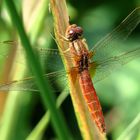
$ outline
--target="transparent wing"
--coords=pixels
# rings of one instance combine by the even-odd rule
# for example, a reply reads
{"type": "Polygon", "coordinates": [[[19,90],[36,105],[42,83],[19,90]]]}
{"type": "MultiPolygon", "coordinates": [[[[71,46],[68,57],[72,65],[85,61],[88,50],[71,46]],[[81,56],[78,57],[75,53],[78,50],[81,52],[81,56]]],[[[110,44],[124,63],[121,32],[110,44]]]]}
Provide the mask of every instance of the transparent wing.
{"type": "MultiPolygon", "coordinates": [[[[8,90],[13,91],[28,91],[39,92],[38,87],[36,85],[34,77],[27,77],[29,78],[25,78],[21,80],[16,80],[6,83],[0,83],[0,91],[10,91],[8,90]]],[[[60,71],[53,72],[46,74],[43,75],[44,79],[48,78],[46,79],[48,79],[50,84],[55,91],[60,91],[57,86],[57,90],[56,88],[55,90],[56,86],[55,87],[56,83],[58,87],[58,82],[61,87],[62,85],[64,89],[65,88],[67,84],[66,74],[64,70],[62,70],[60,71]]],[[[61,88],[60,86],[59,88],[61,88]]]]}
{"type": "Polygon", "coordinates": [[[127,63],[136,58],[140,57],[140,47],[139,47],[134,50],[120,54],[121,55],[117,55],[113,57],[108,58],[99,62],[97,61],[96,61],[92,63],[93,69],[91,69],[91,72],[92,74],[92,70],[95,69],[96,69],[95,72],[96,73],[94,79],[94,83],[98,82],[98,81],[102,80],[108,76],[110,73],[111,75],[111,72],[117,68],[119,68],[123,65],[127,63]]]}
{"type": "MultiPolygon", "coordinates": [[[[60,54],[57,49],[36,49],[35,51],[38,55],[40,59],[40,62],[44,71],[45,75],[44,73],[43,77],[48,79],[50,82],[51,86],[55,88],[56,85],[60,87],[60,86],[64,88],[66,85],[67,84],[66,75],[62,61],[60,57],[60,54]]],[[[0,83],[0,90],[3,91],[13,90],[28,91],[38,91],[38,89],[34,81],[35,81],[33,77],[30,77],[30,70],[28,69],[27,68],[27,73],[29,73],[26,77],[29,77],[22,80],[17,80],[6,83],[0,83]]],[[[18,42],[14,41],[3,41],[5,42],[1,42],[0,49],[1,47],[0,54],[0,59],[8,58],[9,56],[9,51],[7,50],[10,50],[16,46],[18,42]]],[[[21,65],[23,65],[27,62],[24,61],[26,58],[24,54],[24,49],[20,48],[18,49],[17,49],[16,53],[18,53],[23,56],[21,56],[20,60],[14,60],[13,64],[14,63],[17,63],[21,65]],[[22,60],[23,58],[23,62],[22,60]]],[[[58,87],[56,90],[58,91],[58,87]]],[[[11,61],[11,60],[12,59],[8,60],[11,61]]]]}
{"type": "Polygon", "coordinates": [[[132,46],[125,46],[127,45],[122,46],[122,44],[124,44],[127,38],[131,33],[137,26],[140,22],[140,8],[137,8],[131,12],[120,24],[119,26],[115,28],[112,32],[108,34],[102,39],[97,43],[95,45],[92,49],[91,52],[92,50],[94,54],[93,59],[94,61],[101,60],[101,61],[108,57],[113,57],[113,56],[121,54],[123,52],[129,51],[137,48],[132,48],[132,46]]]}
{"type": "Polygon", "coordinates": [[[131,33],[137,26],[140,22],[140,8],[137,8],[129,14],[121,23],[121,24],[110,33],[107,35],[93,47],[92,52],[93,50],[93,57],[91,61],[92,61],[91,72],[92,73],[96,72],[94,79],[95,82],[99,81],[103,79],[107,76],[114,70],[136,58],[140,56],[140,45],[139,39],[131,40],[133,39],[127,38],[131,33]]]}
{"type": "MultiPolygon", "coordinates": [[[[34,48],[35,53],[36,52],[40,59],[40,62],[42,66],[45,65],[50,68],[50,67],[54,69],[54,70],[58,70],[58,66],[60,70],[61,69],[63,68],[63,64],[61,58],[62,54],[63,55],[69,59],[73,58],[70,56],[72,55],[61,53],[60,53],[58,49],[47,48],[43,48],[38,47],[34,48]],[[53,64],[52,62],[53,59],[53,64]]],[[[16,41],[12,41],[8,40],[6,41],[0,42],[0,60],[4,58],[8,59],[10,55],[9,56],[9,51],[10,53],[11,49],[16,48],[17,45],[18,47],[15,52],[21,55],[20,60],[14,60],[16,64],[17,63],[24,65],[27,62],[23,60],[27,59],[25,57],[24,49],[17,44],[20,44],[16,41]]]]}

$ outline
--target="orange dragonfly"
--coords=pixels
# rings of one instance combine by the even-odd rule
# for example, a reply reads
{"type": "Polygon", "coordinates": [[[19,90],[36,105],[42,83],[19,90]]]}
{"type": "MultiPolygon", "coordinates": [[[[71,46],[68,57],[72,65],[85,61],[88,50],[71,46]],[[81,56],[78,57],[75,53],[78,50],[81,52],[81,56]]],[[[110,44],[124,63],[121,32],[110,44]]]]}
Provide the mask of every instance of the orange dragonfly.
{"type": "Polygon", "coordinates": [[[90,67],[91,64],[95,66],[95,64],[94,62],[90,62],[90,58],[94,55],[94,52],[88,50],[87,45],[85,39],[81,36],[83,36],[83,29],[75,24],[71,24],[73,25],[69,25],[66,30],[65,37],[64,39],[69,42],[69,47],[67,51],[72,55],[74,65],[72,71],[76,71],[74,72],[77,73],[78,76],[76,77],[79,81],[80,88],[84,97],[86,103],[87,103],[89,111],[91,114],[93,121],[95,121],[95,122],[101,133],[105,133],[106,132],[105,123],[103,115],[101,106],[97,95],[94,87],[92,81],[89,71],[90,67]]]}
{"type": "MultiPolygon", "coordinates": [[[[140,22],[140,8],[137,8],[129,14],[121,23],[118,27],[115,28],[112,32],[107,35],[100,41],[94,45],[94,47],[89,51],[86,49],[83,56],[83,53],[81,53],[82,57],[76,57],[77,53],[77,51],[74,57],[76,64],[78,61],[79,65],[75,64],[75,68],[76,67],[78,67],[78,72],[82,76],[79,76],[79,82],[81,85],[81,89],[88,105],[89,111],[90,111],[93,118],[93,119],[101,132],[105,132],[105,124],[102,112],[101,106],[92,83],[92,81],[90,77],[89,70],[90,68],[91,73],[95,72],[95,75],[93,80],[94,82],[95,83],[103,79],[108,75],[109,75],[111,71],[129,62],[135,58],[140,56],[140,48],[139,44],[135,46],[133,46],[133,49],[128,48],[124,43],[128,44],[126,43],[128,42],[123,42],[127,38],[140,22]],[[87,89],[87,88],[90,84],[90,88],[87,89]],[[84,55],[86,51],[87,55],[84,55]],[[91,93],[88,96],[87,93],[91,93]]],[[[34,79],[31,77],[25,79],[17,81],[13,81],[6,84],[1,84],[0,86],[0,90],[13,90],[34,91],[38,91],[37,87],[35,86],[34,79]]],[[[78,39],[80,39],[80,44],[82,39],[81,37],[83,33],[83,32],[81,28],[76,26],[77,25],[70,25],[67,30],[66,32],[66,36],[63,38],[65,39],[72,43],[75,47],[74,41],[78,39]],[[69,38],[68,35],[72,35],[70,34],[74,34],[74,37],[69,38]],[[77,27],[72,30],[72,26],[73,26],[77,27]],[[67,31],[71,31],[70,32],[67,33],[67,31]]],[[[50,78],[49,79],[52,77],[65,75],[64,70],[57,71],[43,75],[50,78]]],[[[57,52],[57,50],[53,50],[49,49],[51,50],[45,50],[48,52],[57,52]]],[[[70,53],[75,53],[72,49],[70,53]]],[[[44,53],[41,49],[40,53],[44,53]]],[[[85,47],[86,45],[87,44],[82,45],[85,47]]],[[[79,45],[77,45],[77,46],[79,50],[79,45]]]]}

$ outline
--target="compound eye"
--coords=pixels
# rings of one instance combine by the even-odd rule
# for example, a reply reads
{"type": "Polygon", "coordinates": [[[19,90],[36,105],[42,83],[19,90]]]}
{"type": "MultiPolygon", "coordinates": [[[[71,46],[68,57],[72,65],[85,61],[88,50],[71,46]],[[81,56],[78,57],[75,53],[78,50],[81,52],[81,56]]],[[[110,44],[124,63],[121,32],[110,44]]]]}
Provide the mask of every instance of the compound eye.
{"type": "Polygon", "coordinates": [[[81,27],[77,27],[76,29],[76,33],[81,36],[83,33],[83,29],[81,27]]]}
{"type": "Polygon", "coordinates": [[[70,30],[69,33],[70,36],[74,34],[74,31],[72,30],[70,30]]]}
{"type": "Polygon", "coordinates": [[[69,30],[67,38],[71,41],[73,41],[75,37],[74,38],[75,34],[75,32],[72,28],[71,30],[69,30]]]}

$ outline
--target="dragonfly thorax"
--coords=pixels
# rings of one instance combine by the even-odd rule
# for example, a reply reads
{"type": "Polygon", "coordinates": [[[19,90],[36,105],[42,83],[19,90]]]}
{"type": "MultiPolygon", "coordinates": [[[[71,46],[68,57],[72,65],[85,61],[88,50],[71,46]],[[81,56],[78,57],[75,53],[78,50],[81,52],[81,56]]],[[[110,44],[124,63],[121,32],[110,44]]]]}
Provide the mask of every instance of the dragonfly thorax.
{"type": "Polygon", "coordinates": [[[84,70],[88,70],[89,66],[89,60],[88,55],[84,54],[81,56],[81,58],[79,62],[78,63],[79,66],[78,70],[79,68],[79,73],[83,72],[84,70]]]}
{"type": "Polygon", "coordinates": [[[66,31],[65,36],[70,42],[75,41],[73,40],[81,39],[83,34],[83,29],[75,24],[73,24],[69,26],[66,31]]]}

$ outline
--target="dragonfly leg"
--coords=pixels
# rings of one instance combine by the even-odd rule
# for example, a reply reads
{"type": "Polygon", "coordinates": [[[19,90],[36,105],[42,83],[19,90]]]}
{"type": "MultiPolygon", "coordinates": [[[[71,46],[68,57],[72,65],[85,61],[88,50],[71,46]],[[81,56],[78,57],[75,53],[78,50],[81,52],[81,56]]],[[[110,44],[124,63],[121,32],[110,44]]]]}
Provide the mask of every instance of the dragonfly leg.
{"type": "Polygon", "coordinates": [[[64,54],[69,52],[70,50],[70,48],[67,49],[61,52],[65,53],[64,54]]]}
{"type": "Polygon", "coordinates": [[[58,33],[57,32],[58,36],[63,40],[61,41],[69,42],[69,39],[68,39],[64,36],[58,33]]]}
{"type": "Polygon", "coordinates": [[[94,51],[90,51],[88,56],[90,57],[88,58],[92,58],[95,53],[94,51]]]}
{"type": "Polygon", "coordinates": [[[77,54],[74,50],[73,47],[74,49],[74,44],[72,43],[70,47],[63,51],[62,50],[62,54],[66,55],[66,57],[68,52],[68,57],[70,55],[72,59],[73,59],[77,61],[78,61],[82,58],[78,55],[77,54]],[[69,53],[70,52],[72,53],[69,53]]]}

